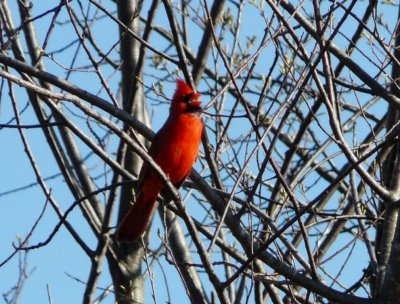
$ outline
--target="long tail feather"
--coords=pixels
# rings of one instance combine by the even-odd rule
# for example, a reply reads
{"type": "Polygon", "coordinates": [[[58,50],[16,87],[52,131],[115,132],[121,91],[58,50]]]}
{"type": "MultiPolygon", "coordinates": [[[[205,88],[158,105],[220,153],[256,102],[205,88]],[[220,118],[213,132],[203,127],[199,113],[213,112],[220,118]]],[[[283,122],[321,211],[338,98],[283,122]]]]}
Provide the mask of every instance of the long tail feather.
{"type": "Polygon", "coordinates": [[[155,204],[156,202],[157,196],[143,200],[143,197],[139,196],[138,199],[130,209],[121,223],[117,231],[117,240],[121,242],[122,241],[133,242],[143,234],[147,227],[155,204]]]}

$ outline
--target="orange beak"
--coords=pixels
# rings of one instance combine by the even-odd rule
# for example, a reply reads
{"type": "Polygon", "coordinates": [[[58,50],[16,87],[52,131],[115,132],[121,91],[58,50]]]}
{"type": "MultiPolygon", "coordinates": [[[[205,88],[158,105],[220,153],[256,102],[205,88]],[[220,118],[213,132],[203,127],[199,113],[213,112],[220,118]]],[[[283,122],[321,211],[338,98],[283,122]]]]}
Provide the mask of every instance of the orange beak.
{"type": "Polygon", "coordinates": [[[195,107],[200,107],[202,103],[202,102],[197,99],[202,95],[198,93],[193,93],[193,96],[191,101],[190,104],[195,107]]]}
{"type": "Polygon", "coordinates": [[[190,102],[191,105],[195,107],[200,107],[202,103],[203,102],[196,100],[194,100],[190,102]]]}

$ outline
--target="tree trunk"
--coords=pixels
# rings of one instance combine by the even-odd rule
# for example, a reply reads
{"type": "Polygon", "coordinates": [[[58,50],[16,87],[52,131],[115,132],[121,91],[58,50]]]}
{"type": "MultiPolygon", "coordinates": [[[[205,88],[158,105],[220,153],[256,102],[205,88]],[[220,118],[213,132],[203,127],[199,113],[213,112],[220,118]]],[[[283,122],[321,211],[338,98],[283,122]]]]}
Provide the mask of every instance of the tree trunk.
{"type": "MultiPolygon", "coordinates": [[[[377,234],[379,265],[376,290],[379,303],[397,303],[400,296],[400,222],[398,215],[399,211],[400,187],[400,159],[399,155],[400,149],[400,142],[398,137],[396,145],[392,146],[388,156],[384,161],[383,172],[384,181],[392,193],[392,200],[387,202],[383,202],[384,221],[377,234]]],[[[399,86],[400,68],[394,61],[392,71],[392,76],[393,82],[391,88],[392,93],[397,96],[400,96],[400,91],[399,86]]],[[[389,103],[388,112],[388,122],[387,127],[388,131],[399,121],[399,108],[389,103]]],[[[399,62],[400,58],[400,29],[398,25],[395,34],[395,41],[394,56],[399,62]]]]}
{"type": "MultiPolygon", "coordinates": [[[[143,90],[140,84],[136,81],[137,71],[142,70],[138,67],[140,48],[140,44],[127,32],[128,27],[132,32],[139,34],[139,17],[141,6],[141,1],[117,1],[118,15],[119,19],[127,28],[120,27],[121,42],[120,40],[121,69],[122,105],[123,109],[139,120],[148,124],[148,118],[143,96],[143,90]]],[[[119,261],[116,261],[113,257],[109,255],[109,265],[116,292],[116,299],[117,303],[144,303],[144,280],[142,274],[141,262],[144,255],[144,249],[140,241],[133,244],[116,244],[115,246],[119,261]]],[[[119,148],[119,160],[125,169],[137,177],[143,161],[121,141],[119,148]]],[[[126,213],[131,203],[133,196],[133,189],[131,183],[121,187],[120,203],[118,215],[118,223],[126,213]]],[[[129,126],[125,124],[124,128],[125,132],[130,133],[129,126]]]]}

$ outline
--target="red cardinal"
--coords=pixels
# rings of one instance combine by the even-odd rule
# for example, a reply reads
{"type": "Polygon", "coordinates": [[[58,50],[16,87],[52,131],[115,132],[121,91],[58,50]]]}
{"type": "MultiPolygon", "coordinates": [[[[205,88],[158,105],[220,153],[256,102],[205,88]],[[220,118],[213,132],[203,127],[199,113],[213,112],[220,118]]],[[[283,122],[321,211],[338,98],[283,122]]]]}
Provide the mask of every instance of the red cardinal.
{"type": "MultiPolygon", "coordinates": [[[[203,129],[203,123],[201,119],[201,103],[198,99],[200,95],[192,90],[192,88],[182,80],[177,80],[177,88],[172,100],[169,116],[165,123],[156,135],[149,150],[149,154],[165,173],[176,188],[179,188],[191,171],[193,165],[197,157],[203,129]]],[[[122,221],[117,231],[117,240],[131,242],[138,238],[146,229],[159,193],[163,190],[164,185],[157,173],[145,164],[141,170],[139,181],[139,188],[137,194],[137,200],[130,208],[128,212],[122,221]]]]}

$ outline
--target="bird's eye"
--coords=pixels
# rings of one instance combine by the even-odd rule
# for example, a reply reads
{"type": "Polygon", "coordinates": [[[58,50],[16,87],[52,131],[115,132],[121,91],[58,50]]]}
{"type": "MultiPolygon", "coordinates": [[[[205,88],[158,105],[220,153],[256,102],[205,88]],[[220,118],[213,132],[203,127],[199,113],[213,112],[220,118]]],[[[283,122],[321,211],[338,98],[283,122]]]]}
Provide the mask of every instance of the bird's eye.
{"type": "Polygon", "coordinates": [[[193,96],[193,94],[191,93],[186,95],[185,94],[182,98],[182,101],[186,103],[189,103],[191,100],[193,96]]]}

